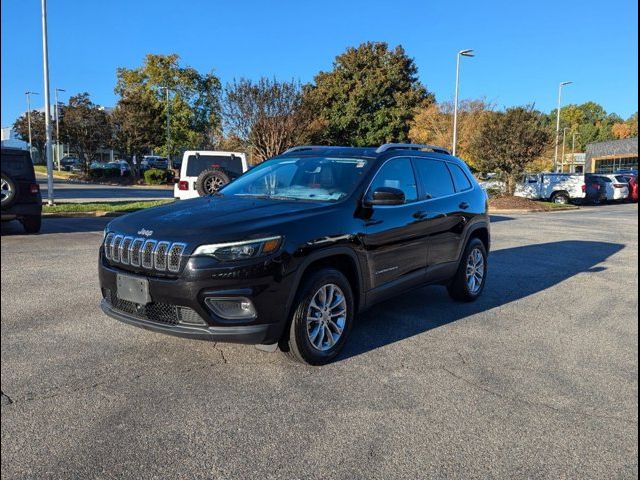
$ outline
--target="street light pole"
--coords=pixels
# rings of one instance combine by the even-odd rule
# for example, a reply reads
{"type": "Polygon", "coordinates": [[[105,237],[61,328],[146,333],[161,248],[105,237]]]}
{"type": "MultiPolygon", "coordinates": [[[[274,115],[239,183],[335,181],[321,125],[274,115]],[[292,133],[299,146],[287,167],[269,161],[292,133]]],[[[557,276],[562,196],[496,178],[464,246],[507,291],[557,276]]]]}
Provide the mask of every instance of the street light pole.
{"type": "Polygon", "coordinates": [[[65,92],[65,90],[60,88],[55,88],[55,108],[56,130],[56,157],[58,165],[58,171],[61,171],[60,146],[59,127],[59,113],[58,96],[58,92],[65,92]]]}
{"type": "Polygon", "coordinates": [[[53,165],[51,153],[52,149],[50,104],[49,83],[48,48],[47,21],[47,17],[46,0],[41,0],[42,32],[43,71],[44,94],[45,108],[46,156],[47,161],[48,187],[48,204],[52,206],[54,202],[53,183],[53,165]]]}
{"type": "Polygon", "coordinates": [[[456,70],[456,84],[455,88],[454,111],[453,138],[452,153],[455,157],[457,149],[457,136],[458,118],[459,96],[459,88],[460,66],[460,60],[462,56],[469,57],[473,57],[474,53],[472,49],[466,49],[461,51],[457,53],[456,70]]]}
{"type": "Polygon", "coordinates": [[[571,81],[566,81],[559,84],[558,95],[557,117],[556,132],[556,139],[554,160],[554,164],[553,169],[555,173],[557,170],[558,158],[559,148],[560,126],[561,105],[562,93],[562,88],[567,85],[574,83],[571,81]]]}
{"type": "Polygon", "coordinates": [[[566,133],[569,128],[570,127],[564,127],[563,130],[562,148],[561,167],[561,172],[564,173],[565,154],[566,140],[566,133]]]}
{"type": "Polygon", "coordinates": [[[166,96],[166,125],[167,147],[167,156],[169,167],[171,169],[170,144],[171,139],[170,134],[170,108],[169,87],[161,87],[165,90],[166,96]]]}
{"type": "Polygon", "coordinates": [[[32,141],[31,118],[31,113],[30,96],[33,95],[38,95],[38,93],[37,92],[27,91],[26,93],[25,91],[27,102],[27,110],[28,132],[28,137],[29,153],[31,156],[32,152],[32,141]]]}

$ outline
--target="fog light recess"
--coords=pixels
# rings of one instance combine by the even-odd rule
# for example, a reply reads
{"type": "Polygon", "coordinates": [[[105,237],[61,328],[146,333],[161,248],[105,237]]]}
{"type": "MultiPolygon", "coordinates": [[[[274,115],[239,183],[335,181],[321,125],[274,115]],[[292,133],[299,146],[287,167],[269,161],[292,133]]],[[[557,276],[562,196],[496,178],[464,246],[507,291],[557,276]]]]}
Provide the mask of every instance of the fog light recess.
{"type": "Polygon", "coordinates": [[[245,297],[205,297],[205,303],[214,314],[224,319],[231,320],[250,320],[256,318],[257,315],[253,304],[251,300],[245,297]]]}

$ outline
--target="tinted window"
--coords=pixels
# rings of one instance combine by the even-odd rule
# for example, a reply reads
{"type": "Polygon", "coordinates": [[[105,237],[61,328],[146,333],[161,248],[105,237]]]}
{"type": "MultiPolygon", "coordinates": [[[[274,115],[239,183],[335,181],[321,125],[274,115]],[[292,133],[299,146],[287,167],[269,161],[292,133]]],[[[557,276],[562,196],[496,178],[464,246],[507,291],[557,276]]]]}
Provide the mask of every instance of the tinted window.
{"type": "Polygon", "coordinates": [[[197,155],[192,155],[188,157],[187,171],[186,176],[198,176],[203,171],[209,168],[221,168],[238,176],[242,174],[242,161],[240,157],[232,156],[197,155]]]}
{"type": "Polygon", "coordinates": [[[453,179],[455,188],[457,192],[460,192],[472,189],[472,184],[462,169],[458,165],[452,164],[448,164],[453,179]]]}
{"type": "Polygon", "coordinates": [[[33,168],[28,152],[19,151],[3,150],[1,156],[1,167],[3,172],[15,177],[22,176],[33,177],[33,168]]]}
{"type": "Polygon", "coordinates": [[[380,187],[389,187],[398,189],[404,192],[406,201],[409,202],[417,200],[417,187],[413,169],[409,158],[398,158],[386,162],[376,175],[370,187],[371,192],[380,187]]]}
{"type": "Polygon", "coordinates": [[[226,186],[220,192],[226,196],[231,195],[281,200],[332,201],[338,201],[350,194],[359,183],[368,166],[368,162],[363,159],[319,157],[305,157],[301,158],[285,157],[271,160],[262,163],[249,171],[240,178],[226,186]]]}
{"type": "Polygon", "coordinates": [[[455,192],[453,181],[446,164],[441,161],[416,158],[415,162],[422,184],[426,198],[436,198],[448,195],[454,194],[455,192]]]}

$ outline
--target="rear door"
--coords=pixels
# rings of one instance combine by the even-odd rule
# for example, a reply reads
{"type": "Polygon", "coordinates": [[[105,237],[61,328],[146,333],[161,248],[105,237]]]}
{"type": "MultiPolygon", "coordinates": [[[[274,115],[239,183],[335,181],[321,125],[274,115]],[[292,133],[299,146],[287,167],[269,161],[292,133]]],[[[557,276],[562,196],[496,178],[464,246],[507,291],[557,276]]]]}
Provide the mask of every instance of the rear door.
{"type": "Polygon", "coordinates": [[[422,157],[413,159],[421,188],[421,203],[417,214],[420,219],[421,228],[427,239],[428,249],[427,264],[429,268],[440,264],[457,261],[462,234],[466,222],[465,211],[470,205],[464,200],[465,191],[470,191],[472,187],[471,183],[463,172],[454,171],[459,183],[460,192],[456,191],[452,174],[451,168],[460,169],[456,165],[440,160],[422,157]]]}
{"type": "Polygon", "coordinates": [[[419,216],[421,206],[418,201],[418,189],[415,175],[410,157],[397,157],[386,161],[376,174],[368,190],[372,192],[379,187],[390,187],[402,190],[406,198],[405,205],[387,206],[375,206],[370,209],[369,217],[364,220],[365,234],[363,239],[369,266],[369,283],[371,288],[383,287],[394,282],[399,286],[405,287],[423,282],[426,263],[426,241],[419,216]]]}

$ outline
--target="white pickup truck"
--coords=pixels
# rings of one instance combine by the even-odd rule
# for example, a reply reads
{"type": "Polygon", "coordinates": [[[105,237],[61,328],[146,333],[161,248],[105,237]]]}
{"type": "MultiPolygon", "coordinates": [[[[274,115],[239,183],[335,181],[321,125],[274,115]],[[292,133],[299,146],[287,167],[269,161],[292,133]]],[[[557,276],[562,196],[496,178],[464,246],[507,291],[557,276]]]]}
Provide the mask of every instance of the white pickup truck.
{"type": "Polygon", "coordinates": [[[567,204],[573,201],[582,201],[585,196],[585,180],[584,175],[578,174],[548,173],[537,173],[533,174],[525,174],[520,182],[516,187],[515,196],[536,200],[544,200],[562,204],[567,204]]]}

